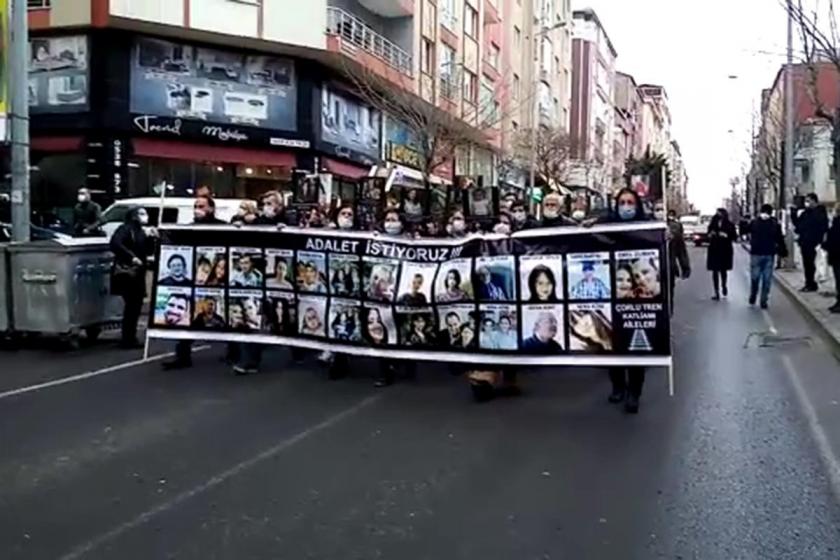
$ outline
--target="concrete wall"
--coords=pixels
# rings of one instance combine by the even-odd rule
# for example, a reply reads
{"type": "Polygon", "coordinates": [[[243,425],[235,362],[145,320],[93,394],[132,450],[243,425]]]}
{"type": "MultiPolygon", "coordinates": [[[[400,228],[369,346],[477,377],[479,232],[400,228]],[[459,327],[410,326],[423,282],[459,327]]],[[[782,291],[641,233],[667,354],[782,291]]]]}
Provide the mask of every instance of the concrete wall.
{"type": "MultiPolygon", "coordinates": [[[[190,27],[208,31],[232,35],[251,37],[258,37],[259,6],[252,4],[236,2],[229,0],[190,0],[190,27]]],[[[173,4],[178,3],[177,0],[166,0],[173,4]]]]}
{"type": "Polygon", "coordinates": [[[54,0],[51,2],[50,19],[50,25],[53,27],[74,26],[91,25],[91,11],[90,0],[54,0]]]}
{"type": "Polygon", "coordinates": [[[110,13],[114,16],[142,20],[176,26],[183,26],[185,22],[184,2],[175,0],[110,0],[110,13]]]}
{"type": "Polygon", "coordinates": [[[268,40],[320,49],[326,48],[327,4],[326,0],[272,0],[265,2],[264,11],[263,38],[268,40]]]}

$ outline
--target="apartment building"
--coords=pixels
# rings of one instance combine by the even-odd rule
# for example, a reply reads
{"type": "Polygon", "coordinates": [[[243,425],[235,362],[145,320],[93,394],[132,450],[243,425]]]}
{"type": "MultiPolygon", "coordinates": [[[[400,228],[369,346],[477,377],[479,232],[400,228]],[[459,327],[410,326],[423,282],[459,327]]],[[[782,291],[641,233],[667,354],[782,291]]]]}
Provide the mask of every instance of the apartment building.
{"type": "Polygon", "coordinates": [[[614,124],[612,170],[611,174],[613,189],[624,185],[624,171],[626,161],[630,158],[639,158],[642,154],[640,138],[641,134],[641,125],[640,118],[642,101],[634,76],[621,72],[617,72],[616,77],[614,94],[615,119],[614,124]]]}
{"type": "Polygon", "coordinates": [[[671,126],[672,122],[667,93],[664,87],[651,84],[642,84],[638,88],[642,103],[641,108],[641,145],[644,151],[650,150],[651,153],[667,156],[671,148],[671,126]]]}

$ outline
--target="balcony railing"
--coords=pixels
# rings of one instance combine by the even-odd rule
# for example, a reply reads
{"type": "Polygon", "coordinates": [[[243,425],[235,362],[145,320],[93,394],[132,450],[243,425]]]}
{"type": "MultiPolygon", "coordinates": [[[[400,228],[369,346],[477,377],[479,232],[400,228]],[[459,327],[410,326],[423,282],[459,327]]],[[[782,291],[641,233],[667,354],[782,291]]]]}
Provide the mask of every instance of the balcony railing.
{"type": "Polygon", "coordinates": [[[344,41],[356,46],[380,59],[393,68],[409,76],[413,76],[413,61],[412,56],[392,42],[378,33],[359,18],[338,8],[328,7],[327,33],[340,37],[344,41]]]}
{"type": "Polygon", "coordinates": [[[39,9],[50,8],[51,0],[27,0],[27,9],[39,9]]]}

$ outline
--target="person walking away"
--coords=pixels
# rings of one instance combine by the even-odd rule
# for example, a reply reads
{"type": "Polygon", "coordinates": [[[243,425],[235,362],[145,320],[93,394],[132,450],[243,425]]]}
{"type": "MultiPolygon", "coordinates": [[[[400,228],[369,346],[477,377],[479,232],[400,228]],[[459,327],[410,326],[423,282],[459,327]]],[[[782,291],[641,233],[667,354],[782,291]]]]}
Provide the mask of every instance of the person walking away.
{"type": "MultiPolygon", "coordinates": [[[[668,244],[669,270],[669,285],[670,313],[673,317],[676,282],[677,278],[688,279],[691,274],[691,264],[685,240],[683,225],[679,222],[675,210],[668,210],[666,222],[668,229],[667,234],[668,244]]],[[[657,220],[665,219],[663,202],[657,202],[654,208],[654,215],[657,220]]]]}
{"type": "Polygon", "coordinates": [[[78,190],[77,199],[77,203],[74,207],[73,212],[73,226],[74,236],[78,237],[97,236],[102,234],[100,227],[102,212],[100,205],[92,201],[90,191],[83,187],[78,190]]]}
{"type": "Polygon", "coordinates": [[[828,309],[832,313],[840,313],[840,203],[836,203],[834,210],[834,215],[823,246],[828,255],[828,260],[833,272],[835,282],[836,298],[836,303],[828,309]]]}
{"type": "Polygon", "coordinates": [[[819,287],[816,281],[816,263],[817,249],[823,241],[828,228],[828,217],[825,207],[819,204],[818,196],[814,193],[809,193],[805,198],[805,208],[798,216],[796,211],[792,210],[792,215],[802,257],[805,280],[805,286],[799,291],[806,292],[817,292],[819,287]]]}
{"type": "Polygon", "coordinates": [[[763,310],[768,308],[770,290],[772,285],[775,260],[777,256],[784,258],[788,255],[781,226],[773,216],[773,209],[771,205],[765,203],[760,209],[758,217],[754,219],[750,227],[750,271],[751,281],[749,301],[749,305],[755,305],[760,293],[760,305],[763,310]]]}
{"type": "MultiPolygon", "coordinates": [[[[194,208],[193,225],[198,226],[211,226],[226,225],[224,221],[217,218],[215,201],[211,198],[203,196],[199,196],[194,199],[194,208]]],[[[175,357],[170,361],[164,362],[162,366],[164,370],[175,370],[188,368],[192,366],[191,353],[192,341],[188,340],[181,340],[176,343],[175,352],[175,357]]],[[[228,351],[228,357],[230,357],[231,351],[230,345],[228,351]]]]}
{"type": "Polygon", "coordinates": [[[114,255],[114,259],[111,277],[111,292],[122,297],[124,306],[120,347],[126,349],[138,348],[142,346],[137,337],[137,327],[146,293],[147,258],[153,253],[153,242],[144,231],[143,226],[148,224],[148,215],[144,208],[134,207],[126,213],[123,224],[118,227],[110,241],[110,248],[114,255]]]}
{"type": "MultiPolygon", "coordinates": [[[[638,413],[640,401],[646,373],[644,367],[614,367],[609,369],[609,375],[612,386],[612,391],[608,398],[609,403],[617,404],[624,402],[625,411],[630,414],[638,413]]],[[[644,221],[645,217],[643,202],[636,192],[629,188],[623,188],[616,194],[614,206],[608,219],[610,222],[625,223],[644,221]]]]}
{"type": "Polygon", "coordinates": [[[734,261],[734,251],[733,244],[737,239],[737,233],[725,209],[719,208],[712,219],[708,229],[709,245],[707,253],[707,269],[712,272],[714,292],[713,300],[717,301],[728,296],[728,272],[733,269],[734,261]]]}

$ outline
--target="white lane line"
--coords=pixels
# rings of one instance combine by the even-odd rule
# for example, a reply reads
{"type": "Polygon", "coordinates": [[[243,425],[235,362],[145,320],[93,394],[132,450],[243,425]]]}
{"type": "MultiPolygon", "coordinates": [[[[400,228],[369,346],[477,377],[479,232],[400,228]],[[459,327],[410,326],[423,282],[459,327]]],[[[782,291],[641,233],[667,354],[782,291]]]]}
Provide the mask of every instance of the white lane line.
{"type": "Polygon", "coordinates": [[[228,469],[212,477],[204,483],[192,488],[120,525],[111,530],[92,539],[62,556],[59,560],[75,560],[84,556],[127,532],[143,525],[158,515],[165,513],[184,502],[208,491],[262,462],[275,456],[307,438],[319,432],[329,428],[375,403],[383,397],[381,393],[367,398],[349,408],[332,416],[317,424],[308,428],[249,459],[239,463],[228,469]]]}
{"type": "MultiPolygon", "coordinates": [[[[174,353],[165,353],[142,359],[118,364],[100,369],[71,376],[38,384],[7,391],[0,394],[0,400],[49,388],[80,381],[119,371],[130,369],[141,365],[158,361],[174,356],[174,353]]],[[[193,348],[194,352],[205,350],[210,347],[205,345],[193,348]]]]}

